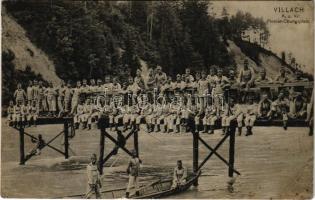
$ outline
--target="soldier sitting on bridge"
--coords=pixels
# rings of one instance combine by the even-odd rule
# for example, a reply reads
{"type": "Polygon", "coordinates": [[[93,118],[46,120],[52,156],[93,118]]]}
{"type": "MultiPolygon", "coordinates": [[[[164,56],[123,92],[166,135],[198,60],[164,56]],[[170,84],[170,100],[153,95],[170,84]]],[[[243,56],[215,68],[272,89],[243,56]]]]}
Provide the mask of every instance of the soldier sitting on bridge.
{"type": "Polygon", "coordinates": [[[243,120],[243,115],[241,110],[238,104],[236,104],[234,99],[230,99],[229,105],[226,104],[223,115],[222,114],[221,122],[222,130],[223,134],[227,134],[229,130],[231,123],[231,121],[236,119],[238,125],[239,131],[239,135],[241,135],[242,124],[243,120]]]}
{"type": "Polygon", "coordinates": [[[252,129],[256,120],[258,104],[254,103],[253,98],[255,97],[251,96],[250,95],[249,101],[249,105],[246,106],[246,112],[244,122],[247,129],[246,135],[244,136],[248,136],[253,134],[252,129]]]}
{"type": "Polygon", "coordinates": [[[295,77],[293,81],[296,82],[305,82],[310,81],[306,78],[302,77],[303,73],[301,72],[303,71],[297,70],[295,72],[295,77]]]}
{"type": "Polygon", "coordinates": [[[290,107],[288,115],[289,117],[294,119],[299,118],[306,118],[306,114],[307,102],[306,98],[303,97],[301,93],[302,92],[295,92],[295,93],[290,101],[290,107]]]}
{"type": "Polygon", "coordinates": [[[284,67],[281,67],[280,70],[280,74],[276,77],[275,82],[281,83],[285,83],[289,81],[288,76],[287,78],[286,72],[284,67]]]}
{"type": "Polygon", "coordinates": [[[277,99],[276,100],[272,102],[271,111],[271,118],[275,119],[273,118],[281,117],[283,121],[283,127],[286,131],[287,128],[288,114],[287,115],[289,108],[289,100],[286,98],[285,97],[283,92],[280,92],[277,99]]]}
{"type": "Polygon", "coordinates": [[[272,83],[273,81],[271,78],[267,77],[266,72],[267,71],[263,68],[260,72],[258,77],[255,81],[255,84],[265,84],[272,83]]]}
{"type": "Polygon", "coordinates": [[[240,70],[239,79],[240,86],[244,88],[248,89],[253,86],[254,82],[255,75],[254,71],[250,66],[249,68],[249,63],[247,59],[244,60],[244,65],[243,69],[240,70]]]}
{"type": "Polygon", "coordinates": [[[271,107],[272,101],[269,99],[267,94],[264,94],[263,93],[262,98],[258,104],[258,116],[256,116],[260,119],[270,119],[271,115],[271,107]]]}

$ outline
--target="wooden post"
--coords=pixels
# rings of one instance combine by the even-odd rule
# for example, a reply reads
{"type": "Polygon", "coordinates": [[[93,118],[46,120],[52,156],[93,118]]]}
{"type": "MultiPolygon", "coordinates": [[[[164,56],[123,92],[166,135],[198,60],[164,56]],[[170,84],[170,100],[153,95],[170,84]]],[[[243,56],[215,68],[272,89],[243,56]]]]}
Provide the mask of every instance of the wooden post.
{"type": "MultiPolygon", "coordinates": [[[[199,131],[195,129],[193,129],[193,158],[193,171],[195,174],[198,170],[199,150],[199,139],[198,141],[199,135],[199,131]]],[[[198,179],[194,182],[194,186],[197,186],[198,184],[198,179]]]]}
{"type": "Polygon", "coordinates": [[[233,177],[234,171],[233,172],[234,167],[234,163],[235,147],[235,138],[236,122],[234,121],[232,122],[231,123],[229,133],[230,137],[229,144],[229,166],[228,173],[229,177],[233,177]]]}
{"type": "Polygon", "coordinates": [[[65,152],[64,156],[65,154],[65,159],[68,159],[69,155],[68,148],[69,150],[69,139],[68,141],[69,137],[69,131],[68,133],[69,129],[69,126],[68,121],[67,119],[64,123],[64,144],[65,152]]]}
{"type": "Polygon", "coordinates": [[[98,162],[99,166],[98,166],[100,174],[103,174],[104,157],[105,145],[105,140],[106,128],[108,127],[109,123],[109,118],[106,116],[101,116],[101,117],[98,121],[98,127],[100,130],[100,147],[99,160],[98,162]]]}
{"type": "Polygon", "coordinates": [[[24,130],[23,123],[20,121],[18,125],[19,125],[19,129],[20,141],[20,165],[24,165],[25,163],[25,158],[24,143],[24,130]]]}
{"type": "Polygon", "coordinates": [[[104,158],[105,140],[105,128],[103,127],[101,128],[100,141],[100,147],[99,162],[99,171],[101,175],[103,174],[103,170],[104,158]]]}
{"type": "Polygon", "coordinates": [[[138,137],[138,130],[135,130],[134,135],[134,148],[136,152],[137,156],[138,158],[139,156],[139,152],[138,137]]]}

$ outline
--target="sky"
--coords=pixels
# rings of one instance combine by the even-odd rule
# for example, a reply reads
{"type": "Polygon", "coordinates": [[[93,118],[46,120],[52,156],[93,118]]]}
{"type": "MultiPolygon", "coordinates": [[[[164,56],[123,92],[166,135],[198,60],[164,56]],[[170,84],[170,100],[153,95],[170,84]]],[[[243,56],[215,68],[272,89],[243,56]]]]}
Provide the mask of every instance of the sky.
{"type": "MultiPolygon", "coordinates": [[[[314,69],[314,63],[313,18],[313,3],[309,1],[254,1],[213,1],[211,6],[214,12],[220,15],[224,6],[230,15],[234,14],[239,10],[251,13],[255,17],[261,17],[267,21],[268,19],[273,20],[283,19],[282,14],[283,13],[275,12],[275,8],[288,8],[303,7],[304,12],[293,13],[299,15],[299,19],[308,20],[311,22],[298,24],[290,23],[267,23],[270,32],[269,45],[272,51],[279,56],[281,51],[292,52],[293,57],[295,57],[298,63],[306,66],[303,70],[313,74],[314,69]]],[[[289,13],[285,13],[286,17],[289,13]]]]}

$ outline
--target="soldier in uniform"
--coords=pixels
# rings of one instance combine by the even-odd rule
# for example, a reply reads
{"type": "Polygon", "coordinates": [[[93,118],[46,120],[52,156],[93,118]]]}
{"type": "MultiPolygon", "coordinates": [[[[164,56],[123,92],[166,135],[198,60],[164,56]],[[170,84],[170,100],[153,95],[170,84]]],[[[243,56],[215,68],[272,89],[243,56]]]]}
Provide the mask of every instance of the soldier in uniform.
{"type": "Polygon", "coordinates": [[[49,114],[54,117],[56,114],[56,100],[57,92],[55,88],[53,87],[52,83],[50,83],[48,88],[47,88],[45,93],[47,97],[48,107],[49,114]]]}
{"type": "Polygon", "coordinates": [[[243,69],[240,70],[239,79],[240,86],[245,88],[247,89],[253,86],[255,78],[255,74],[253,69],[250,67],[247,59],[244,60],[244,65],[243,69]]]}
{"type": "Polygon", "coordinates": [[[210,69],[209,73],[210,73],[207,77],[207,79],[209,83],[210,88],[209,89],[210,93],[212,91],[212,87],[214,87],[216,78],[216,68],[218,68],[214,65],[213,65],[209,67],[211,68],[210,69]]]}
{"type": "Polygon", "coordinates": [[[115,77],[113,78],[112,89],[112,93],[113,95],[117,95],[121,93],[122,91],[121,85],[118,83],[117,77],[115,77]]]}
{"type": "Polygon", "coordinates": [[[283,92],[280,92],[277,99],[276,100],[272,102],[271,111],[271,117],[273,118],[281,116],[280,117],[282,118],[283,122],[283,127],[286,131],[287,127],[288,115],[289,106],[289,102],[287,98],[286,99],[283,92]]]}
{"type": "Polygon", "coordinates": [[[296,94],[295,94],[290,102],[290,109],[288,115],[289,117],[294,119],[299,118],[306,118],[307,110],[307,99],[302,96],[301,92],[296,92],[296,94]]]}
{"type": "Polygon", "coordinates": [[[91,129],[92,121],[96,115],[94,112],[95,108],[93,104],[91,104],[91,99],[87,99],[86,102],[86,104],[84,106],[84,116],[85,114],[84,121],[85,125],[84,125],[86,128],[86,124],[87,122],[88,130],[90,130],[91,129]]]}
{"type": "Polygon", "coordinates": [[[197,89],[199,102],[202,107],[205,107],[206,98],[205,100],[207,94],[209,93],[208,88],[208,80],[206,79],[206,75],[205,71],[202,71],[201,78],[198,82],[198,86],[197,89]]]}
{"type": "Polygon", "coordinates": [[[103,89],[102,80],[101,79],[97,79],[97,83],[96,90],[98,92],[104,92],[103,89]]]}
{"type": "Polygon", "coordinates": [[[229,81],[227,77],[223,76],[222,71],[222,69],[218,69],[217,75],[215,79],[215,85],[211,92],[213,101],[213,105],[216,110],[216,112],[219,116],[221,114],[220,112],[224,102],[224,91],[229,84],[229,81]]]}
{"type": "Polygon", "coordinates": [[[11,100],[9,103],[9,107],[7,109],[7,115],[8,113],[7,118],[7,124],[10,125],[11,125],[12,122],[14,122],[14,102],[11,100]]]}
{"type": "Polygon", "coordinates": [[[33,104],[32,103],[33,97],[33,85],[32,81],[29,81],[29,84],[26,91],[27,95],[28,106],[29,105],[33,104]]]}
{"type": "Polygon", "coordinates": [[[27,120],[29,124],[30,127],[31,125],[31,121],[33,121],[33,125],[36,126],[36,123],[38,118],[39,112],[38,108],[36,104],[36,101],[33,101],[31,106],[29,106],[29,114],[27,120]]]}
{"type": "Polygon", "coordinates": [[[105,77],[105,81],[102,87],[102,92],[104,92],[109,95],[112,95],[113,83],[112,84],[110,75],[106,75],[105,77]]]}
{"type": "Polygon", "coordinates": [[[41,81],[39,81],[39,91],[38,89],[39,93],[38,91],[39,99],[39,110],[42,111],[47,111],[48,109],[47,100],[46,91],[46,87],[43,86],[43,82],[41,81]]]}
{"type": "Polygon", "coordinates": [[[147,88],[150,92],[151,91],[155,88],[156,88],[156,82],[153,70],[151,67],[148,71],[148,77],[146,90],[147,88]]]}
{"type": "Polygon", "coordinates": [[[157,66],[156,69],[155,78],[156,82],[156,86],[159,90],[160,88],[160,87],[166,83],[167,79],[166,73],[163,72],[161,66],[157,66]]]}
{"type": "Polygon", "coordinates": [[[17,88],[14,93],[14,96],[16,104],[19,102],[20,102],[20,105],[23,105],[25,101],[25,98],[27,98],[25,91],[22,88],[22,86],[19,82],[17,85],[17,88]]]}
{"type": "Polygon", "coordinates": [[[58,116],[60,117],[63,112],[64,114],[65,107],[64,103],[65,91],[65,83],[66,82],[62,81],[60,86],[58,87],[57,92],[58,98],[57,96],[57,101],[59,113],[58,116]]]}
{"type": "Polygon", "coordinates": [[[281,83],[285,83],[289,81],[288,76],[287,78],[286,72],[284,67],[281,67],[280,70],[280,74],[276,77],[275,82],[281,83]]]}
{"type": "Polygon", "coordinates": [[[191,74],[191,72],[189,68],[186,68],[185,71],[185,77],[186,83],[190,83],[194,82],[194,78],[191,74]]]}
{"type": "Polygon", "coordinates": [[[68,113],[72,110],[70,110],[71,108],[71,103],[73,92],[73,90],[72,90],[70,82],[69,81],[64,89],[64,110],[67,114],[68,113]]]}
{"type": "Polygon", "coordinates": [[[257,117],[261,119],[270,119],[271,115],[271,107],[272,101],[269,99],[267,94],[263,94],[262,97],[262,98],[258,104],[258,115],[257,117]]]}
{"type": "Polygon", "coordinates": [[[88,199],[92,196],[93,192],[94,194],[95,192],[96,198],[101,198],[100,188],[102,187],[101,183],[100,176],[97,165],[97,161],[96,154],[92,154],[91,158],[91,162],[87,165],[87,181],[88,179],[87,188],[87,192],[85,197],[88,199]]]}
{"type": "Polygon", "coordinates": [[[140,90],[145,90],[145,84],[144,80],[141,75],[141,70],[139,69],[137,69],[136,74],[136,78],[135,76],[134,81],[137,85],[138,83],[138,86],[142,89],[140,90]]]}
{"type": "Polygon", "coordinates": [[[73,88],[71,103],[71,114],[74,114],[77,109],[78,104],[80,99],[81,89],[81,83],[82,82],[78,81],[77,82],[76,88],[73,88]]]}
{"type": "Polygon", "coordinates": [[[76,107],[76,113],[74,117],[74,120],[75,128],[78,129],[81,122],[83,124],[82,128],[84,129],[87,127],[83,126],[86,124],[84,124],[86,120],[85,121],[84,106],[82,101],[79,101],[79,103],[76,107]]]}
{"type": "Polygon", "coordinates": [[[39,87],[38,82],[37,80],[33,80],[33,84],[32,91],[33,96],[32,99],[36,101],[36,105],[38,106],[39,109],[39,100],[40,102],[39,95],[39,87]]]}
{"type": "Polygon", "coordinates": [[[252,129],[256,120],[257,113],[258,107],[258,105],[257,104],[253,102],[253,96],[250,96],[249,101],[249,105],[246,106],[246,112],[245,116],[244,123],[247,129],[246,135],[244,136],[248,136],[253,134],[252,129]]]}
{"type": "Polygon", "coordinates": [[[90,79],[89,83],[90,81],[89,89],[89,93],[94,93],[98,92],[97,89],[97,85],[95,83],[95,79],[90,79]]]}
{"type": "MultiPolygon", "coordinates": [[[[240,106],[237,104],[235,104],[235,100],[234,99],[230,99],[229,106],[228,103],[225,107],[225,109],[223,115],[221,119],[221,123],[223,134],[227,134],[230,127],[231,123],[232,120],[236,120],[239,128],[243,127],[242,126],[243,116],[240,106]]],[[[239,130],[239,135],[241,134],[239,130]]]]}
{"type": "Polygon", "coordinates": [[[14,122],[14,127],[17,127],[17,124],[20,122],[22,122],[22,116],[21,105],[22,107],[21,101],[17,101],[16,105],[14,107],[14,118],[13,116],[14,122]]]}
{"type": "Polygon", "coordinates": [[[267,77],[266,72],[266,70],[264,68],[260,71],[259,75],[255,81],[256,84],[262,84],[271,83],[273,82],[271,78],[267,77]]]}
{"type": "Polygon", "coordinates": [[[26,100],[22,106],[21,105],[21,109],[22,123],[25,125],[29,124],[28,123],[27,118],[28,120],[29,112],[29,107],[27,102],[26,100]]]}

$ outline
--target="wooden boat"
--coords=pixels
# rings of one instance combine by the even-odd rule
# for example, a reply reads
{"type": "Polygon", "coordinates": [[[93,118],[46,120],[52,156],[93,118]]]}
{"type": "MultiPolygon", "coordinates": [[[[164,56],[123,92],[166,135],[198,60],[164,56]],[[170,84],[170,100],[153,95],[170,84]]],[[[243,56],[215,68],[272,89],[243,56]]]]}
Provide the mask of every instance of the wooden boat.
{"type": "MultiPolygon", "coordinates": [[[[158,180],[153,182],[149,184],[140,186],[139,191],[139,196],[136,196],[135,192],[131,193],[129,198],[134,199],[145,199],[160,198],[180,193],[185,191],[189,189],[198,178],[202,172],[198,171],[197,173],[188,175],[187,182],[183,185],[180,186],[176,188],[171,188],[172,184],[172,180],[171,178],[162,180],[158,180]]],[[[104,199],[119,198],[123,198],[125,197],[126,187],[122,187],[124,188],[118,188],[110,190],[105,190],[101,191],[102,198],[104,199]]],[[[85,198],[85,194],[81,194],[77,195],[73,195],[64,197],[62,198],[85,198]]]]}

